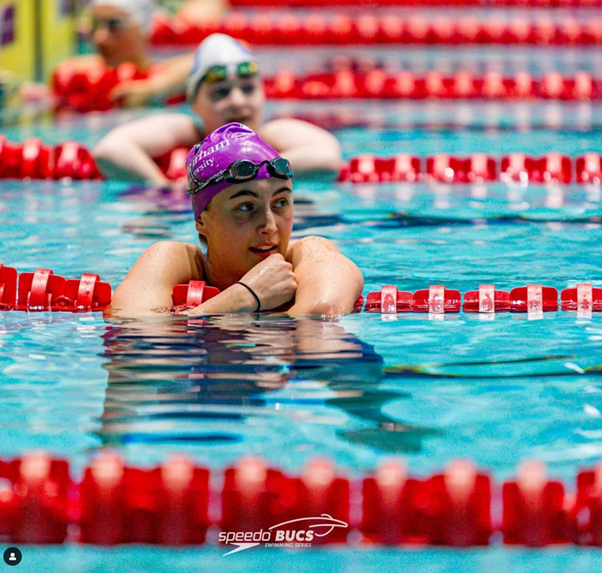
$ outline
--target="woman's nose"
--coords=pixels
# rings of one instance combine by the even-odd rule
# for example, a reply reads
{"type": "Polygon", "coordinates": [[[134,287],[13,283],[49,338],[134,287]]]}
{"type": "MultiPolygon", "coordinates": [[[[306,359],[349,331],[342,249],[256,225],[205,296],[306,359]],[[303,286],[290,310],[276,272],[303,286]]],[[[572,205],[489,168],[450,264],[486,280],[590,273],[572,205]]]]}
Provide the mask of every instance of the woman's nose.
{"type": "Polygon", "coordinates": [[[264,211],[262,220],[260,226],[260,231],[262,234],[271,235],[275,233],[277,229],[276,220],[274,214],[270,208],[269,208],[264,211]]]}
{"type": "Polygon", "coordinates": [[[246,101],[246,96],[238,86],[236,86],[231,90],[230,97],[230,102],[229,102],[232,107],[241,107],[245,105],[246,101]]]}

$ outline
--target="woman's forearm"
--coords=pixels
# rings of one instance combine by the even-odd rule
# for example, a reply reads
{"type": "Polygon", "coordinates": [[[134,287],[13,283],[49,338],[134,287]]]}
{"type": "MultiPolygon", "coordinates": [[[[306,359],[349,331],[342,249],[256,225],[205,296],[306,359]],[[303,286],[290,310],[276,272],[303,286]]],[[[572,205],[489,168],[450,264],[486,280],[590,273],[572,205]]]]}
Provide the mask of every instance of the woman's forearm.
{"type": "Polygon", "coordinates": [[[247,313],[252,312],[256,309],[257,303],[249,291],[243,286],[239,284],[234,284],[209,300],[194,308],[184,313],[190,316],[209,314],[234,313],[247,313]]]}
{"type": "Polygon", "coordinates": [[[149,155],[135,143],[124,140],[119,141],[116,137],[108,137],[102,140],[93,151],[94,158],[100,170],[107,179],[115,179],[131,181],[147,181],[155,184],[166,185],[169,181],[149,155]]]}

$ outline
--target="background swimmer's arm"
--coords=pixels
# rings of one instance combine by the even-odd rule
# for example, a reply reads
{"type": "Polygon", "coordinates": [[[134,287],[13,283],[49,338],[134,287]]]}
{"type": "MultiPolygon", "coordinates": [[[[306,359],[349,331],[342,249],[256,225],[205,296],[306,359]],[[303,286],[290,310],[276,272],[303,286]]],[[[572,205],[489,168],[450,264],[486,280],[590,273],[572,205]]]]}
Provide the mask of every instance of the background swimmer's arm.
{"type": "Polygon", "coordinates": [[[85,72],[89,70],[91,66],[98,65],[104,65],[102,58],[96,54],[87,54],[83,55],[78,55],[63,61],[57,66],[57,69],[64,66],[79,72],[85,72]]]}
{"type": "Polygon", "coordinates": [[[291,259],[298,284],[294,304],[288,312],[290,314],[311,314],[332,316],[349,313],[353,308],[354,303],[361,293],[363,286],[363,277],[357,266],[350,260],[341,254],[335,245],[330,241],[321,237],[312,236],[301,239],[295,242],[292,248],[292,255],[291,259]]]}
{"type": "Polygon", "coordinates": [[[202,24],[206,24],[208,20],[221,16],[224,11],[228,8],[228,0],[184,0],[182,7],[178,11],[178,16],[181,17],[190,22],[196,22],[202,24]]]}
{"type": "Polygon", "coordinates": [[[281,119],[269,122],[260,128],[259,135],[268,143],[274,147],[281,155],[289,160],[296,175],[305,172],[314,172],[318,171],[338,174],[341,166],[342,157],[340,144],[334,135],[319,127],[304,121],[293,119],[281,119]]]}
{"type": "MultiPolygon", "coordinates": [[[[123,317],[133,317],[156,316],[158,310],[173,308],[172,291],[175,285],[202,279],[202,262],[200,249],[194,245],[172,241],[160,241],[147,249],[139,258],[115,292],[112,301],[110,316],[123,317]]],[[[242,285],[233,285],[215,297],[186,313],[191,315],[214,314],[234,312],[251,312],[256,308],[256,302],[251,295],[242,285]]]]}
{"type": "Polygon", "coordinates": [[[144,80],[134,80],[121,83],[111,91],[110,98],[121,105],[128,107],[142,106],[154,100],[163,100],[173,93],[184,93],[186,80],[192,67],[194,57],[192,53],[174,57],[162,63],[162,69],[144,80]]]}
{"type": "Polygon", "coordinates": [[[115,179],[145,181],[161,185],[170,185],[169,180],[165,177],[152,158],[160,156],[177,147],[191,147],[199,140],[199,133],[192,118],[183,114],[160,114],[134,121],[118,127],[109,132],[94,148],[93,155],[101,171],[106,178],[115,179]]]}

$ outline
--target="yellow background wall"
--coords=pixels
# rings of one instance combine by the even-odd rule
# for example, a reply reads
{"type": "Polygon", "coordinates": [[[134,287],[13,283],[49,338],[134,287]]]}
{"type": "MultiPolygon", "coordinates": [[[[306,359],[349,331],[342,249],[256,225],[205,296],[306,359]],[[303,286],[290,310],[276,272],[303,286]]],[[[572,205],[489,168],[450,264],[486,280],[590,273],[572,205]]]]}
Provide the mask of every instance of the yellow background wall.
{"type": "Polygon", "coordinates": [[[44,79],[46,79],[51,71],[56,67],[56,65],[70,56],[74,54],[76,26],[76,19],[73,17],[60,15],[60,8],[61,0],[42,0],[42,23],[44,32],[42,40],[42,46],[44,79]]]}
{"type": "Polygon", "coordinates": [[[34,79],[35,65],[34,59],[35,55],[34,44],[35,46],[34,27],[34,0],[0,0],[0,10],[10,5],[14,5],[16,10],[15,15],[16,22],[15,41],[8,45],[0,48],[0,68],[14,72],[20,79],[27,80],[34,79]]]}
{"type": "Polygon", "coordinates": [[[61,14],[61,0],[0,0],[0,11],[4,6],[15,5],[16,32],[14,42],[0,49],[0,69],[7,69],[17,74],[21,80],[45,80],[53,68],[62,60],[73,54],[75,43],[75,18],[61,14]],[[40,19],[41,37],[36,34],[36,17],[40,19]]]}

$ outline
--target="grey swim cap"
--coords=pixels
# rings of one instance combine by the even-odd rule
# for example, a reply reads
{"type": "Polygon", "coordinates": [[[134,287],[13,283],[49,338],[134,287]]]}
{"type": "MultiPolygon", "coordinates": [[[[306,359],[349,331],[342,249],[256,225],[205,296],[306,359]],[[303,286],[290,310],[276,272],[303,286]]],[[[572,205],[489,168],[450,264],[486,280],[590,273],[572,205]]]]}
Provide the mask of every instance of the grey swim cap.
{"type": "Polygon", "coordinates": [[[121,9],[129,14],[142,31],[148,34],[150,33],[153,13],[157,10],[157,5],[155,0],[92,0],[91,7],[106,6],[110,6],[121,9]]]}
{"type": "Polygon", "coordinates": [[[200,44],[195,53],[193,66],[187,81],[186,88],[188,100],[192,102],[196,96],[201,82],[206,73],[214,66],[223,66],[227,67],[229,72],[235,72],[237,65],[246,62],[256,62],[256,57],[241,43],[228,35],[216,33],[210,35],[200,44]]]}

